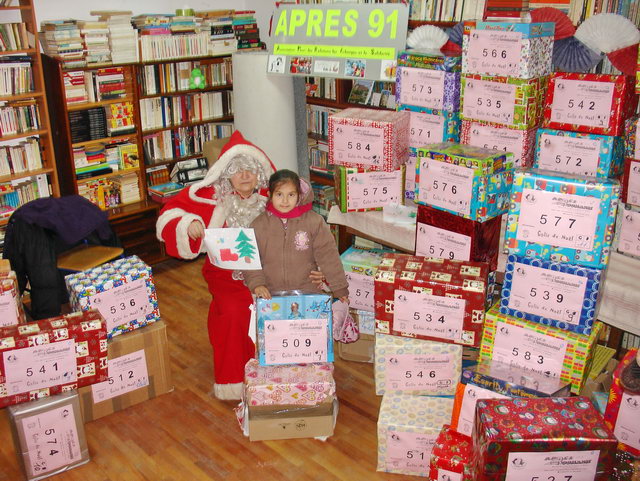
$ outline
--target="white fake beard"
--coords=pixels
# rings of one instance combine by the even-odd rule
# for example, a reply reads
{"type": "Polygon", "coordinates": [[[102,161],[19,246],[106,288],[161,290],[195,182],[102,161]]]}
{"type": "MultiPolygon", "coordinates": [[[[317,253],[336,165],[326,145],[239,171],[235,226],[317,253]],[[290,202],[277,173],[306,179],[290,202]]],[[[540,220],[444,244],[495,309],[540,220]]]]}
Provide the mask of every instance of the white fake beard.
{"type": "Polygon", "coordinates": [[[266,199],[257,193],[253,193],[250,197],[244,199],[236,194],[227,195],[221,203],[221,207],[226,211],[226,223],[228,227],[248,227],[257,216],[264,211],[266,203],[266,199]]]}

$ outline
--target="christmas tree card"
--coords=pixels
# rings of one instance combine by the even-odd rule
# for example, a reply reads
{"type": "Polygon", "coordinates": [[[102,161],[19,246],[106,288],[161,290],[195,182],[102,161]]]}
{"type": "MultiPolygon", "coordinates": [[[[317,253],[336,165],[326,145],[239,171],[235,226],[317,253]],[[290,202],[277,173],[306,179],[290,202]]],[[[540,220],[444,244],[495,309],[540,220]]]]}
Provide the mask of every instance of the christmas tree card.
{"type": "Polygon", "coordinates": [[[258,270],[262,268],[254,231],[252,228],[216,228],[216,229],[205,229],[204,243],[209,259],[213,265],[224,269],[239,270],[258,270]]]}

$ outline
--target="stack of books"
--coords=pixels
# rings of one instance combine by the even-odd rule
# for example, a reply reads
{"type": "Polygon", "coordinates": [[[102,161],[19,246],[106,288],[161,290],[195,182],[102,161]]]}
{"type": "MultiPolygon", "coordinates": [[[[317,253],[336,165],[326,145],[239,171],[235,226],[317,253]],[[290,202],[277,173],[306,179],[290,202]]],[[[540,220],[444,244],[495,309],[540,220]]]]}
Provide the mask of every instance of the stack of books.
{"type": "Polygon", "coordinates": [[[234,11],[232,23],[234,32],[237,42],[237,50],[256,49],[262,49],[263,44],[260,40],[258,28],[254,10],[234,11]]]}
{"type": "Polygon", "coordinates": [[[198,17],[202,18],[202,24],[203,28],[208,28],[210,33],[209,50],[209,55],[220,55],[234,52],[237,48],[237,42],[233,26],[233,10],[218,10],[214,11],[197,12],[198,17]]]}
{"type": "Polygon", "coordinates": [[[104,108],[99,107],[82,110],[69,112],[69,121],[72,143],[77,143],[100,139],[107,137],[106,117],[104,108]]]}
{"type": "Polygon", "coordinates": [[[78,24],[84,44],[86,61],[88,66],[111,63],[111,52],[109,44],[109,30],[107,22],[97,21],[79,21],[78,24]]]}
{"type": "Polygon", "coordinates": [[[136,173],[126,173],[128,174],[117,175],[112,178],[113,184],[120,192],[120,203],[125,204],[140,201],[140,192],[138,182],[138,177],[136,173]]]}
{"type": "Polygon", "coordinates": [[[30,92],[34,90],[32,71],[32,59],[28,56],[20,56],[14,55],[12,56],[4,56],[0,57],[0,95],[16,95],[30,92]]]}
{"type": "Polygon", "coordinates": [[[43,21],[41,24],[41,32],[40,37],[44,53],[61,61],[63,69],[82,67],[86,66],[83,41],[76,20],[68,19],[58,20],[43,21]]]}
{"type": "Polygon", "coordinates": [[[485,6],[484,17],[485,21],[519,21],[519,19],[527,17],[529,12],[529,0],[486,0],[485,6]]]}
{"type": "Polygon", "coordinates": [[[168,182],[166,183],[157,185],[149,186],[148,189],[149,194],[152,199],[160,203],[165,203],[172,197],[180,192],[185,186],[181,184],[173,182],[168,182]]]}
{"type": "Polygon", "coordinates": [[[170,178],[168,169],[166,165],[159,166],[153,166],[147,167],[146,171],[148,184],[149,186],[153,186],[158,185],[169,182],[170,178]]]}
{"type": "Polygon", "coordinates": [[[137,30],[132,27],[132,11],[92,11],[90,15],[99,15],[99,21],[107,23],[109,31],[109,43],[111,51],[112,62],[116,64],[138,62],[138,35],[137,30]]]}
{"type": "Polygon", "coordinates": [[[171,21],[170,26],[171,34],[190,34],[197,33],[198,30],[195,18],[193,15],[189,16],[183,16],[175,15],[171,17],[171,21]]]}
{"type": "Polygon", "coordinates": [[[105,145],[105,151],[106,161],[111,167],[114,172],[117,171],[128,170],[139,167],[139,161],[137,144],[127,140],[122,141],[116,141],[105,145]]]}
{"type": "Polygon", "coordinates": [[[141,15],[133,16],[132,20],[135,27],[138,31],[140,36],[153,35],[171,35],[171,16],[166,14],[145,14],[141,15]]]}
{"type": "Polygon", "coordinates": [[[0,23],[0,51],[5,52],[7,51],[29,49],[29,45],[25,23],[0,23]]]}
{"type": "Polygon", "coordinates": [[[123,135],[135,132],[134,108],[132,102],[120,102],[107,105],[105,108],[106,114],[106,123],[107,133],[109,137],[123,135]]]}
{"type": "Polygon", "coordinates": [[[67,105],[71,105],[79,103],[84,103],[88,101],[88,94],[85,82],[85,71],[66,71],[62,73],[65,92],[65,98],[67,105]]]}

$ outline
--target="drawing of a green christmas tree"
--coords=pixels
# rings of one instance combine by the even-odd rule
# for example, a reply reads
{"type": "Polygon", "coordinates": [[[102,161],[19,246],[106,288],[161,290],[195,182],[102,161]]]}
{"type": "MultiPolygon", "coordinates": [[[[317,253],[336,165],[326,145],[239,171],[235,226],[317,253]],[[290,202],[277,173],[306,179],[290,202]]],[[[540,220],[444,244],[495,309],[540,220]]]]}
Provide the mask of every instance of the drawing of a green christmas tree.
{"type": "Polygon", "coordinates": [[[237,250],[240,257],[244,257],[246,263],[250,263],[254,259],[255,253],[256,248],[252,245],[251,240],[245,233],[242,229],[236,239],[237,244],[236,245],[237,250]]]}

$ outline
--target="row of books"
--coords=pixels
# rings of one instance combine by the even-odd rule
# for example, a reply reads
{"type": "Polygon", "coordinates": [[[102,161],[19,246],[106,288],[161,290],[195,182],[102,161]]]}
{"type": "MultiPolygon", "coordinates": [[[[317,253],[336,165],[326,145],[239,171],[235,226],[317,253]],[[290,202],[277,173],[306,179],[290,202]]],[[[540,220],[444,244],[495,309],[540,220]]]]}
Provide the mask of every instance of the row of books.
{"type": "Polygon", "coordinates": [[[149,187],[164,184],[170,181],[170,177],[168,168],[165,164],[160,166],[154,166],[146,168],[147,182],[149,187]]]}
{"type": "Polygon", "coordinates": [[[40,123],[38,107],[35,101],[27,99],[28,100],[22,100],[10,102],[0,107],[0,136],[5,136],[25,133],[40,129],[40,123]]]}
{"type": "Polygon", "coordinates": [[[78,21],[78,23],[85,50],[85,58],[87,65],[94,65],[107,64],[111,63],[111,50],[109,42],[109,29],[108,22],[95,20],[78,21]]]}
{"type": "Polygon", "coordinates": [[[571,20],[576,24],[580,23],[591,16],[601,13],[614,13],[619,14],[629,19],[635,26],[640,27],[640,3],[636,0],[571,0],[568,4],[568,14],[571,20]]]}
{"type": "Polygon", "coordinates": [[[337,113],[341,110],[332,108],[307,104],[307,129],[309,133],[326,138],[328,137],[328,117],[332,114],[337,113]]]}
{"type": "Polygon", "coordinates": [[[530,9],[528,0],[411,0],[409,20],[428,21],[459,21],[477,19],[493,20],[521,18],[525,16],[530,9]]]}
{"type": "Polygon", "coordinates": [[[34,85],[32,71],[32,59],[28,56],[4,56],[0,58],[0,95],[4,96],[24,94],[34,91],[34,85]]]}
{"type": "Polygon", "coordinates": [[[233,30],[237,41],[237,46],[238,50],[261,48],[262,44],[260,40],[259,32],[254,10],[245,10],[243,11],[235,11],[233,16],[232,23],[233,30]]]}
{"type": "Polygon", "coordinates": [[[0,23],[0,51],[4,52],[8,51],[28,49],[29,45],[27,31],[25,23],[0,23]]]}
{"type": "Polygon", "coordinates": [[[152,35],[140,37],[140,53],[142,61],[152,61],[176,59],[188,57],[200,57],[209,55],[209,34],[204,32],[194,34],[165,36],[161,35],[156,36],[152,35]]]}
{"type": "Polygon", "coordinates": [[[70,105],[78,103],[93,102],[123,98],[127,96],[127,92],[123,67],[114,67],[102,68],[95,71],[67,71],[63,72],[63,80],[65,91],[66,102],[70,105]]]}
{"type": "Polygon", "coordinates": [[[46,174],[40,174],[35,176],[16,180],[9,183],[0,184],[0,219],[10,217],[14,210],[30,201],[40,198],[49,197],[51,194],[51,188],[46,174]]]}
{"type": "Polygon", "coordinates": [[[5,176],[17,174],[33,170],[37,170],[42,168],[42,161],[39,141],[37,137],[30,137],[17,144],[0,146],[0,176],[5,176]]]}
{"type": "Polygon", "coordinates": [[[78,193],[93,203],[104,209],[112,208],[123,204],[136,202],[140,200],[140,194],[138,180],[138,176],[134,173],[113,176],[106,178],[99,178],[84,182],[78,185],[78,193]]]}
{"type": "Polygon", "coordinates": [[[305,80],[306,84],[305,85],[306,96],[310,97],[321,98],[332,100],[337,100],[336,80],[335,78],[313,77],[306,77],[305,80]]]}
{"type": "Polygon", "coordinates": [[[58,58],[61,62],[64,68],[84,67],[86,63],[84,51],[84,45],[76,19],[62,19],[60,20],[51,20],[41,22],[41,27],[40,40],[44,53],[52,57],[58,58]]]}
{"type": "Polygon", "coordinates": [[[308,156],[310,169],[316,171],[323,173],[328,173],[332,172],[328,160],[328,142],[320,140],[316,141],[310,139],[308,146],[308,156]]]}
{"type": "Polygon", "coordinates": [[[146,165],[151,165],[172,160],[176,160],[194,155],[201,155],[204,143],[210,140],[227,137],[233,133],[233,123],[209,123],[200,125],[179,128],[175,130],[167,130],[143,137],[143,146],[146,165]]]}
{"type": "Polygon", "coordinates": [[[187,61],[164,64],[145,65],[140,71],[139,83],[142,88],[143,95],[152,95],[176,92],[198,88],[203,88],[230,85],[232,81],[232,66],[230,58],[225,58],[222,62],[214,63],[204,63],[200,61],[187,61]],[[204,84],[196,86],[192,77],[195,68],[204,76],[204,84]]]}
{"type": "Polygon", "coordinates": [[[98,15],[98,21],[106,22],[109,32],[109,45],[111,52],[111,57],[114,64],[137,62],[139,58],[138,43],[138,35],[131,22],[132,18],[132,11],[90,11],[91,15],[98,15]]]}
{"type": "Polygon", "coordinates": [[[114,171],[137,168],[139,165],[139,157],[137,143],[126,140],[108,144],[100,143],[83,146],[78,146],[73,149],[74,167],[78,169],[95,164],[105,163],[114,171]]]}

